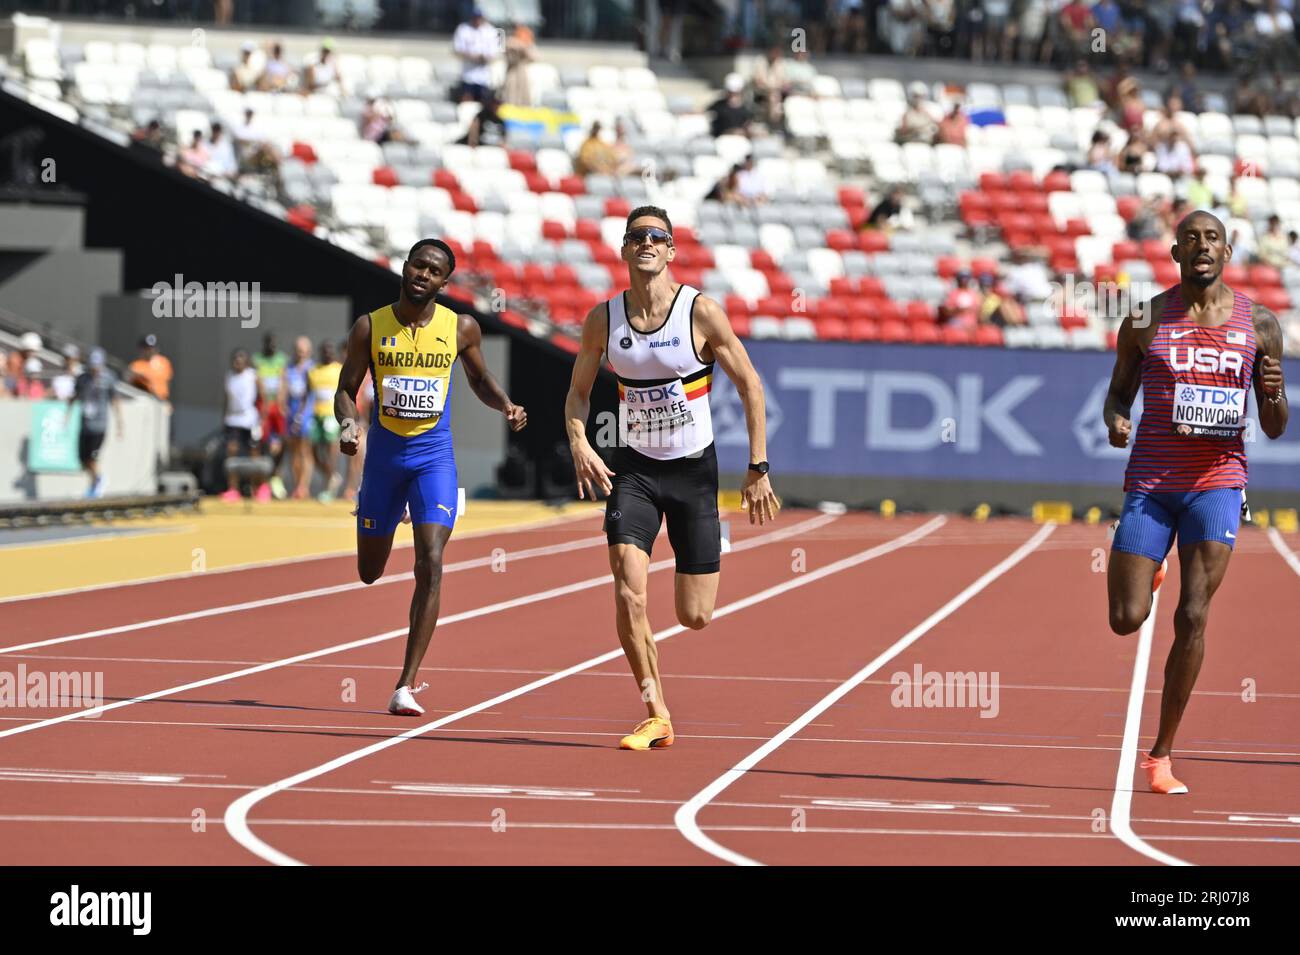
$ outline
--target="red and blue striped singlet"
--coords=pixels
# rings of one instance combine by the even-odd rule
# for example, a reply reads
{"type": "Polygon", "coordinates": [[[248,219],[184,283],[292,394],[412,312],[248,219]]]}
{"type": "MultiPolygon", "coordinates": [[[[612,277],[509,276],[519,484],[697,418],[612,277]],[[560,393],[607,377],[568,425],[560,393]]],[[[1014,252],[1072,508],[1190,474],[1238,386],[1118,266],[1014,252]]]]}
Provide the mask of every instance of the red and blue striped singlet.
{"type": "Polygon", "coordinates": [[[1215,328],[1203,327],[1188,318],[1178,285],[1168,290],[1160,324],[1142,362],[1140,379],[1145,403],[1125,475],[1124,491],[1186,492],[1220,488],[1246,488],[1247,464],[1243,438],[1247,399],[1253,380],[1256,346],[1251,300],[1235,290],[1230,320],[1215,328]]]}

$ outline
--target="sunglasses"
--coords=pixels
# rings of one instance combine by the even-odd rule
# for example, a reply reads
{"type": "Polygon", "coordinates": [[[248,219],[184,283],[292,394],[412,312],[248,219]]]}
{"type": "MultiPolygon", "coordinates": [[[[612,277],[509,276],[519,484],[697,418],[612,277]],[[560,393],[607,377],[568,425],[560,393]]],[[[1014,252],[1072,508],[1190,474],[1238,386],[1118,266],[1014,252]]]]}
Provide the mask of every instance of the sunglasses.
{"type": "Polygon", "coordinates": [[[672,236],[665,230],[655,227],[643,227],[629,230],[623,238],[624,245],[629,244],[639,245],[648,238],[657,243],[661,243],[672,246],[673,242],[672,236]]]}

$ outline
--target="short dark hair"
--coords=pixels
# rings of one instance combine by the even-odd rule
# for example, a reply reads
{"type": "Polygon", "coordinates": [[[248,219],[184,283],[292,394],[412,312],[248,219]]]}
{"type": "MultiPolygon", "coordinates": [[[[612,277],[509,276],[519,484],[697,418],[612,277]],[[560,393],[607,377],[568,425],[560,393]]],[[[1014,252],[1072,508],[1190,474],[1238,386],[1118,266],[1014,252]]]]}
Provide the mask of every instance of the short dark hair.
{"type": "Polygon", "coordinates": [[[673,226],[665,209],[656,206],[646,205],[635,208],[631,211],[627,218],[625,229],[630,228],[632,223],[637,219],[646,216],[651,216],[661,219],[665,224],[670,237],[673,232],[673,226]]]}
{"type": "Polygon", "coordinates": [[[408,262],[422,247],[429,246],[433,246],[441,250],[447,258],[450,270],[448,275],[455,271],[456,265],[455,255],[448,244],[442,240],[437,238],[424,238],[415,243],[411,248],[407,256],[408,262]]]}

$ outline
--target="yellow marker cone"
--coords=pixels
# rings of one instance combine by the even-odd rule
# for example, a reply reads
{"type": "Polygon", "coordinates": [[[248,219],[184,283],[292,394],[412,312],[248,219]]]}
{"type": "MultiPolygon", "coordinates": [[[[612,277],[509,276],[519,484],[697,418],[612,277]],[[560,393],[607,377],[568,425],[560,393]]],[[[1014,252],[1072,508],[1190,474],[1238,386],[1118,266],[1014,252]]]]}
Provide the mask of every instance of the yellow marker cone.
{"type": "Polygon", "coordinates": [[[883,518],[891,519],[895,516],[896,510],[896,503],[891,499],[883,499],[880,505],[880,513],[883,518]]]}
{"type": "Polygon", "coordinates": [[[1094,506],[1088,509],[1085,515],[1085,522],[1090,525],[1095,525],[1100,522],[1102,513],[1100,508],[1094,506]]]}
{"type": "Polygon", "coordinates": [[[978,522],[986,522],[991,512],[990,504],[985,503],[980,503],[974,509],[972,513],[972,518],[978,522]]]}
{"type": "Polygon", "coordinates": [[[1297,510],[1293,508],[1275,508],[1272,514],[1273,525],[1280,531],[1284,533],[1296,533],[1300,528],[1300,520],[1298,520],[1297,510]]]}
{"type": "Polygon", "coordinates": [[[1048,523],[1069,524],[1073,518],[1073,508],[1069,502],[1055,501],[1041,501],[1033,503],[1032,516],[1035,523],[1042,524],[1048,523]]]}
{"type": "Polygon", "coordinates": [[[1256,526],[1262,529],[1267,529],[1270,525],[1270,513],[1267,509],[1252,510],[1252,523],[1256,526]]]}

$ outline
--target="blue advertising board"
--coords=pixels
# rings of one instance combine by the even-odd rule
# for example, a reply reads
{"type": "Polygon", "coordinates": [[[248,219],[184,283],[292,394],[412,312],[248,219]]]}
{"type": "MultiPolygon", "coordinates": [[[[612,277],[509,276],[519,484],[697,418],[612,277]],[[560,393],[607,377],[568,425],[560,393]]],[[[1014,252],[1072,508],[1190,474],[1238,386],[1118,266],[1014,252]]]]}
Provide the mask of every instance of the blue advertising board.
{"type": "MultiPolygon", "coordinates": [[[[804,475],[883,477],[1105,485],[1120,486],[1129,450],[1110,448],[1101,413],[1115,353],[934,346],[878,346],[752,341],[745,344],[765,386],[768,409],[768,453],[774,469],[804,475]]],[[[1300,423],[1295,422],[1281,440],[1271,441],[1255,427],[1247,444],[1251,488],[1270,490],[1300,490],[1300,423]]],[[[742,406],[730,380],[718,373],[710,399],[721,468],[725,471],[742,471],[747,461],[748,443],[742,406]]],[[[1283,367],[1289,382],[1300,382],[1300,361],[1287,359],[1283,367]]],[[[1141,408],[1141,394],[1134,410],[1135,427],[1141,408]]],[[[1255,416],[1252,393],[1247,414],[1255,416]]]]}

